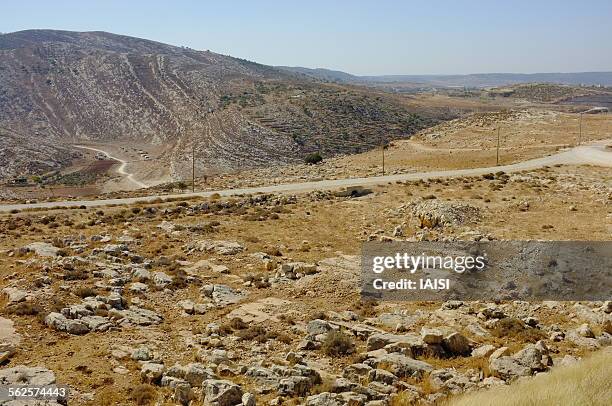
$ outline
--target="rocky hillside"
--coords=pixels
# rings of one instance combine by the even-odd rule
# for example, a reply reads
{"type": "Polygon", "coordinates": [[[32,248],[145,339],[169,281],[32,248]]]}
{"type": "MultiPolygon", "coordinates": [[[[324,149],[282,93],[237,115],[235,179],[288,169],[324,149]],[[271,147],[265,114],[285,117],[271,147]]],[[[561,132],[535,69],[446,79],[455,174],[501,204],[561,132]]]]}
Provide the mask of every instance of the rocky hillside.
{"type": "Polygon", "coordinates": [[[41,30],[30,30],[0,35],[0,145],[4,152],[0,166],[7,168],[0,176],[37,172],[62,166],[68,157],[64,146],[76,142],[123,143],[161,145],[166,163],[180,172],[180,165],[193,141],[199,154],[209,167],[225,169],[301,160],[306,153],[319,150],[328,155],[369,148],[389,139],[406,135],[437,121],[437,113],[410,111],[393,99],[319,83],[267,66],[223,55],[102,32],[76,32],[41,30]]]}
{"type": "Polygon", "coordinates": [[[502,88],[493,89],[489,91],[490,94],[527,100],[533,102],[556,103],[576,97],[587,96],[612,95],[611,89],[596,87],[582,87],[566,85],[562,85],[549,83],[528,83],[502,88]]]}

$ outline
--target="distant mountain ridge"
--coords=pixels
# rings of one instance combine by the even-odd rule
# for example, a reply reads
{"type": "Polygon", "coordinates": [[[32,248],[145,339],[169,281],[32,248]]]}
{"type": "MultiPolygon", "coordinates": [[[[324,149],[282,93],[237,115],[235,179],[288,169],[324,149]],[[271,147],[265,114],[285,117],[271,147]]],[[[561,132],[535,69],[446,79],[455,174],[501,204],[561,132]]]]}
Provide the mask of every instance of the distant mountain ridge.
{"type": "Polygon", "coordinates": [[[0,35],[0,179],[20,174],[37,173],[59,169],[68,163],[76,153],[70,144],[86,142],[121,144],[142,147],[149,145],[159,150],[160,167],[173,179],[184,179],[191,169],[189,152],[195,145],[200,173],[206,169],[213,172],[301,161],[307,153],[318,151],[327,156],[364,150],[399,137],[405,136],[437,121],[439,116],[404,105],[391,97],[372,95],[366,88],[362,91],[327,84],[273,67],[208,51],[200,51],[107,32],[80,32],[49,30],[28,30],[0,35]]]}
{"type": "Polygon", "coordinates": [[[279,66],[280,69],[326,81],[341,83],[368,84],[379,83],[410,83],[442,87],[493,87],[526,83],[551,83],[571,85],[593,85],[612,86],[612,72],[587,72],[565,73],[536,73],[530,74],[508,73],[490,73],[455,75],[391,75],[369,76],[359,76],[340,71],[321,68],[311,69],[312,68],[279,66]]]}

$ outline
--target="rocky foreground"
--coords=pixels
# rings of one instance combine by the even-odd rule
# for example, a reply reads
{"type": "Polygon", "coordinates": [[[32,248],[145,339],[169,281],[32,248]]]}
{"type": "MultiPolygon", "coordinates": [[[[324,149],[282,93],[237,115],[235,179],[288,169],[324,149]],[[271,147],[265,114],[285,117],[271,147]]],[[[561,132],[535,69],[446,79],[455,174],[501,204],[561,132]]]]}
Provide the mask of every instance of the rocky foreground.
{"type": "MultiPolygon", "coordinates": [[[[371,405],[435,404],[467,392],[508,385],[571,363],[612,343],[612,302],[488,302],[400,303],[363,301],[359,294],[360,263],[357,254],[360,240],[490,240],[499,238],[487,224],[492,210],[481,202],[452,202],[429,195],[398,201],[393,188],[385,210],[376,204],[387,192],[362,190],[358,193],[313,193],[301,196],[261,195],[236,199],[152,204],[123,208],[15,214],[1,219],[3,316],[0,320],[0,383],[66,384],[72,388],[69,404],[116,404],[297,405],[371,405]],[[346,239],[313,238],[344,215],[346,239]],[[376,206],[378,222],[362,225],[359,208],[367,198],[368,211],[376,206]]],[[[515,215],[538,210],[539,202],[527,199],[497,200],[515,215]]],[[[609,199],[599,187],[567,189],[560,193],[595,193],[593,212],[608,206],[609,199]]],[[[512,184],[513,180],[500,175],[471,181],[470,194],[483,183],[512,184]]],[[[580,210],[568,204],[568,214],[580,210]]],[[[497,188],[486,187],[494,197],[497,188]]],[[[343,229],[331,226],[330,234],[343,229]]],[[[558,188],[552,180],[547,187],[558,188]]]]}

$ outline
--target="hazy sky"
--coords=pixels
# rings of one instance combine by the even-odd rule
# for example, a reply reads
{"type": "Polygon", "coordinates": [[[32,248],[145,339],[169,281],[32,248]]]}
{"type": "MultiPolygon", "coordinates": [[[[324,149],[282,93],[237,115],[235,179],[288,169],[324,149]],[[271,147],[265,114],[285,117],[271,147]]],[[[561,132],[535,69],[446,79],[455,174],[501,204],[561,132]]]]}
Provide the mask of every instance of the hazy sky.
{"type": "Polygon", "coordinates": [[[317,0],[299,1],[231,0],[203,1],[157,0],[135,1],[0,0],[0,33],[26,29],[47,28],[85,31],[99,30],[151,39],[167,43],[227,54],[267,64],[331,68],[358,74],[425,74],[430,73],[537,72],[612,71],[612,0],[591,1],[567,0],[511,0],[401,1],[381,0],[369,1],[317,0]]]}

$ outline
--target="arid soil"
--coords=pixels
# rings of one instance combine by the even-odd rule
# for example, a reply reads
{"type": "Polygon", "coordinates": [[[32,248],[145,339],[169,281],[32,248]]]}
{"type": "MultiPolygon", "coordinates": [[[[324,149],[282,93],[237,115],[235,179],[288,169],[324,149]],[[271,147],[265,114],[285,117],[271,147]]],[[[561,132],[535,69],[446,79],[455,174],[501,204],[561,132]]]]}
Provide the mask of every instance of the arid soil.
{"type": "Polygon", "coordinates": [[[563,166],[510,175],[390,184],[359,197],[341,197],[327,191],[294,196],[269,195],[81,210],[29,212],[3,215],[0,222],[2,317],[13,322],[20,339],[6,350],[4,370],[21,365],[47,367],[58,382],[72,387],[71,404],[111,405],[118,404],[183,404],[193,397],[206,404],[292,404],[323,405],[441,403],[465,392],[510,384],[518,378],[557,369],[611,343],[610,302],[512,302],[380,303],[360,300],[358,279],[361,242],[367,240],[438,240],[444,238],[472,240],[525,239],[562,240],[608,240],[612,232],[612,171],[608,168],[563,166]],[[462,222],[426,229],[408,206],[433,201],[439,216],[456,203],[472,206],[479,215],[462,222]]]}

